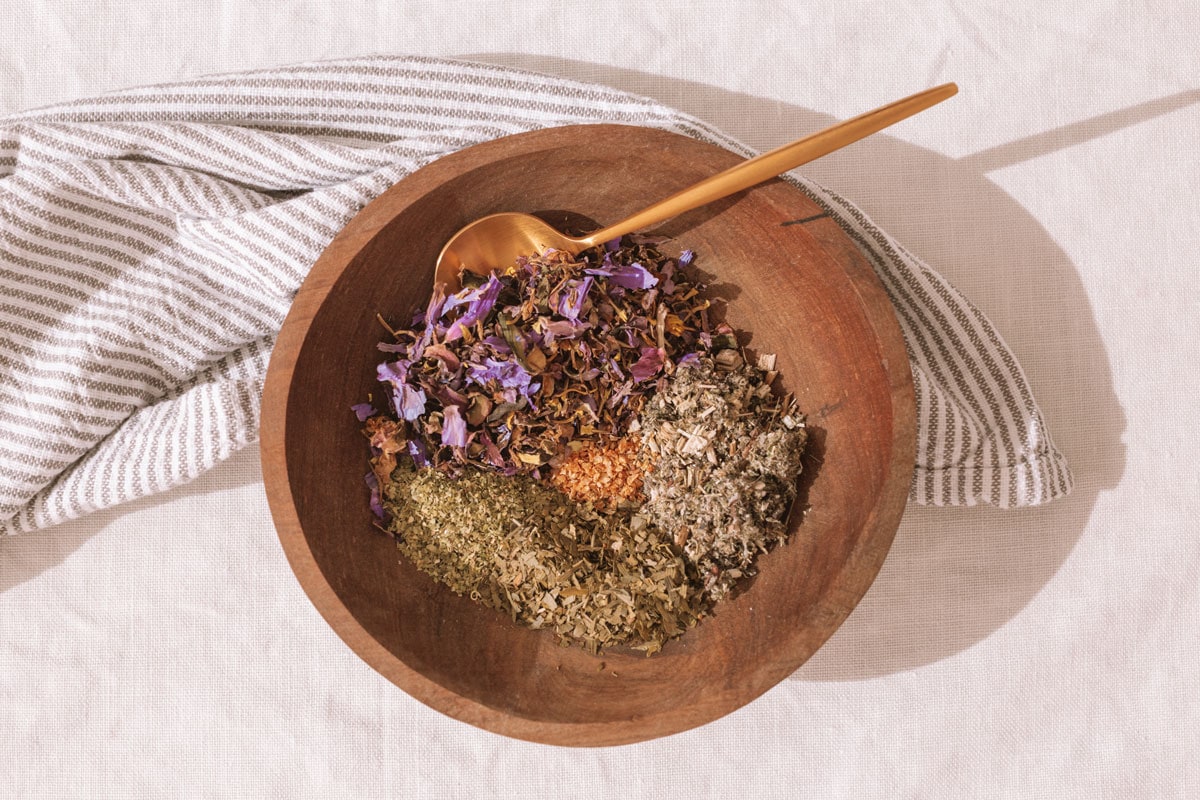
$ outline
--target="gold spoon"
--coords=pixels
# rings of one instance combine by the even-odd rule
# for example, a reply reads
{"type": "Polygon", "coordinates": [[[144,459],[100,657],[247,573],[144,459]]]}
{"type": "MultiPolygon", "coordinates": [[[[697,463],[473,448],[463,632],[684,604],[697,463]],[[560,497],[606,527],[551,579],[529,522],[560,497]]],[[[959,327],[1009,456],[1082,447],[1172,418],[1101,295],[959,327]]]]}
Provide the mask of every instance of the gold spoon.
{"type": "Polygon", "coordinates": [[[435,282],[444,282],[449,292],[460,287],[459,274],[464,269],[483,275],[514,264],[518,257],[539,254],[551,249],[566,251],[574,255],[588,248],[649,227],[742,190],[747,189],[806,163],[828,154],[922,111],[956,94],[957,85],[946,83],[870,111],[755,157],[695,184],[616,223],[583,237],[569,237],[534,216],[511,212],[488,215],[460,229],[441,250],[435,270],[435,282]]]}

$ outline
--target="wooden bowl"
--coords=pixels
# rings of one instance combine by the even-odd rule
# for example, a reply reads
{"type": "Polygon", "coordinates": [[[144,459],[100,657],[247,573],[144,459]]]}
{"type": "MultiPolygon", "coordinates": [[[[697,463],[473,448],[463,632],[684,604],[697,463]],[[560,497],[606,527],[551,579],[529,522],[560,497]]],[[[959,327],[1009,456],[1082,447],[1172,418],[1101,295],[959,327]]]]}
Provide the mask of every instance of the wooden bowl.
{"type": "Polygon", "coordinates": [[[761,573],[737,596],[656,656],[614,651],[595,656],[510,622],[508,617],[453,594],[402,559],[393,541],[372,526],[365,484],[368,451],[350,406],[378,390],[374,377],[382,332],[375,313],[395,319],[426,303],[436,256],[444,242],[463,225],[490,212],[525,211],[559,219],[566,210],[605,224],[739,161],[737,155],[681,135],[638,127],[599,125],[555,128],[503,138],[446,156],[396,184],[359,213],[324,252],[297,295],[274,349],[263,398],[261,449],[265,482],[280,541],[301,584],[323,617],[358,655],[409,694],[449,716],[507,736],[560,745],[610,745],[645,740],[704,724],[743,706],[798,669],[841,624],[870,585],[887,553],[905,505],[915,450],[915,404],[906,351],[891,305],[872,269],[827,213],[793,185],[777,179],[658,228],[698,254],[696,261],[729,300],[727,320],[750,335],[754,350],[777,353],[782,379],[807,414],[813,441],[801,486],[807,513],[793,509],[789,542],[760,559],[761,573]]]}

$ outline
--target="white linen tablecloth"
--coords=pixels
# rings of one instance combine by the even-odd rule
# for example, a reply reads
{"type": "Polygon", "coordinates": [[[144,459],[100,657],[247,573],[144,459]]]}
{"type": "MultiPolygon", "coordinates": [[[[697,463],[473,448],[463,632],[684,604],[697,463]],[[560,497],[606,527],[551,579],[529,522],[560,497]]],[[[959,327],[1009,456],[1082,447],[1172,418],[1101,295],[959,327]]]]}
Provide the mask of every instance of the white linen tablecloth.
{"type": "Polygon", "coordinates": [[[929,85],[954,79],[962,92],[942,108],[804,168],[808,176],[857,203],[881,226],[956,285],[992,320],[1018,358],[1076,480],[1073,494],[1042,509],[909,509],[879,579],[842,630],[792,678],[741,711],[695,731],[629,747],[576,751],[512,741],[450,720],[409,698],[358,660],[317,616],[287,567],[267,513],[257,456],[246,451],[182,489],[31,535],[0,539],[0,797],[625,797],[630,796],[1135,798],[1200,796],[1200,539],[1200,441],[1194,408],[1200,389],[1197,212],[1200,208],[1200,16],[1183,0],[1134,9],[1113,1],[1061,12],[1032,2],[847,4],[562,2],[388,3],[129,2],[119,8],[13,0],[0,29],[0,114],[126,86],[313,59],[382,52],[466,57],[593,81],[656,98],[761,149],[929,85]]]}

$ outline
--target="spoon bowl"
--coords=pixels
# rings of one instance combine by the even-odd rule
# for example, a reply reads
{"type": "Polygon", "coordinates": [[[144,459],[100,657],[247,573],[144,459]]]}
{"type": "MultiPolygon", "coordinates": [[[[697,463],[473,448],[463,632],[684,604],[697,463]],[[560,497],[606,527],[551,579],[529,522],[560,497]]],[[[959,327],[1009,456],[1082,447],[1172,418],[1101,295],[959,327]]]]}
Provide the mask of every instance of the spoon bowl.
{"type": "Polygon", "coordinates": [[[485,276],[503,265],[513,264],[520,257],[555,249],[577,253],[590,246],[590,239],[578,239],[567,236],[535,216],[513,212],[503,212],[483,217],[469,224],[456,233],[439,255],[434,281],[454,288],[459,285],[461,271],[465,270],[485,276]]]}

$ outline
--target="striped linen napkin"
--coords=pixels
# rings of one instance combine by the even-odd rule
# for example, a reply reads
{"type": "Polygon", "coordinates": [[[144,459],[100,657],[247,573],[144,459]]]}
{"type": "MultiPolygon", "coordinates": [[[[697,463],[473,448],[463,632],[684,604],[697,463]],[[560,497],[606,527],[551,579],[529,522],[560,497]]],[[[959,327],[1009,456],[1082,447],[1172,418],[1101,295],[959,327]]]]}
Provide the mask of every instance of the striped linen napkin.
{"type": "MultiPolygon", "coordinates": [[[[311,63],[127,90],[0,118],[0,535],[34,530],[182,484],[257,439],[262,382],[275,335],[304,276],[328,242],[365,204],[398,180],[447,153],[496,137],[548,126],[604,121],[663,128],[695,137],[749,156],[751,151],[699,120],[645,98],[598,86],[489,65],[423,58],[379,56],[311,63]]],[[[993,326],[972,304],[842,198],[797,176],[791,177],[840,223],[874,266],[895,305],[914,369],[920,438],[910,498],[920,504],[1028,506],[1068,494],[1073,483],[1064,459],[1055,448],[1021,369],[993,326]]]]}

